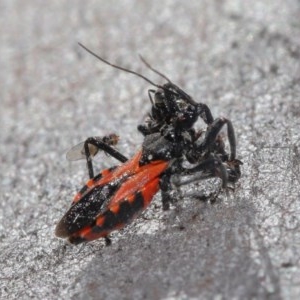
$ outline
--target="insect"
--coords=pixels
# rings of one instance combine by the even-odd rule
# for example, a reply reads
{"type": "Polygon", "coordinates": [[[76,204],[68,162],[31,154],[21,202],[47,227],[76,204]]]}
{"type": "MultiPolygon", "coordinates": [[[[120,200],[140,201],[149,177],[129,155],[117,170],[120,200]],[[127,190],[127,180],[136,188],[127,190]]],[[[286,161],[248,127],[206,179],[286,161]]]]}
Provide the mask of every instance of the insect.
{"type": "Polygon", "coordinates": [[[201,180],[213,177],[219,177],[222,181],[222,187],[226,188],[228,183],[234,183],[241,177],[240,166],[242,162],[236,158],[236,143],[234,129],[230,120],[223,118],[214,119],[207,105],[195,102],[190,96],[160,72],[153,68],[141,57],[146,66],[168,82],[163,85],[159,85],[138,73],[113,64],[105,60],[79,43],[84,49],[103,62],[115,68],[131,73],[144,79],[156,88],[147,91],[151,102],[151,110],[145,122],[138,126],[138,130],[143,134],[144,138],[141,148],[130,160],[113,147],[118,143],[118,136],[114,134],[103,137],[89,137],[85,142],[74,147],[67,154],[67,158],[71,160],[86,158],[87,164],[89,179],[84,187],[75,195],[72,205],[57,225],[55,233],[59,237],[68,239],[70,243],[75,244],[94,240],[102,237],[106,239],[107,244],[111,243],[108,236],[112,231],[122,228],[143,211],[150,203],[156,193],[161,190],[163,209],[167,210],[172,199],[171,192],[175,185],[179,186],[191,181],[172,180],[172,178],[180,178],[186,175],[195,175],[196,180],[201,180]],[[104,170],[95,176],[93,167],[92,158],[99,151],[103,151],[117,160],[122,164],[104,170]],[[227,130],[230,152],[226,152],[224,142],[220,132],[224,125],[227,125],[227,130]],[[194,126],[200,116],[207,126],[206,130],[196,130],[194,126]]]}

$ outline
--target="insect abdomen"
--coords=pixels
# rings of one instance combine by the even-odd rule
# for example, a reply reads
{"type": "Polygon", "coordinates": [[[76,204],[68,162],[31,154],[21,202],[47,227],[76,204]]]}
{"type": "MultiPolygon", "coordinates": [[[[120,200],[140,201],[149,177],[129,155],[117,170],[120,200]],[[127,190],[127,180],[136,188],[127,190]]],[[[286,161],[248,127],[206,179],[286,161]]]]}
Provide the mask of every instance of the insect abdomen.
{"type": "Polygon", "coordinates": [[[69,237],[69,242],[73,244],[78,244],[80,243],[97,239],[101,237],[106,237],[111,231],[123,228],[126,225],[135,217],[149,205],[153,197],[157,192],[159,188],[159,178],[156,178],[144,186],[142,190],[136,192],[132,195],[120,202],[109,207],[106,211],[99,215],[91,225],[85,227],[79,231],[75,233],[69,237]]]}

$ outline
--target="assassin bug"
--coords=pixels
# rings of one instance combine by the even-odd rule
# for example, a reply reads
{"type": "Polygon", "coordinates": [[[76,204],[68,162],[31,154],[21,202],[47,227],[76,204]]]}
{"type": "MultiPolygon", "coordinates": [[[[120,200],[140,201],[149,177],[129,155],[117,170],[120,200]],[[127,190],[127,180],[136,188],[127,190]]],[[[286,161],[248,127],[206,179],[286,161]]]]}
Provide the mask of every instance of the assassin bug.
{"type": "Polygon", "coordinates": [[[57,225],[55,234],[59,237],[66,238],[74,245],[104,237],[109,244],[108,234],[112,231],[122,228],[148,206],[156,193],[161,189],[163,209],[168,209],[172,198],[170,193],[175,185],[180,186],[196,179],[180,180],[186,175],[194,175],[198,181],[212,177],[219,177],[222,181],[222,187],[226,188],[228,183],[234,183],[241,177],[240,169],[241,161],[236,159],[236,144],[234,130],[231,121],[225,118],[214,119],[208,106],[202,103],[197,103],[186,93],[165,76],[152,67],[141,57],[141,59],[148,68],[165,79],[167,83],[163,85],[159,85],[140,74],[113,64],[100,57],[81,44],[78,45],[103,62],[113,67],[133,74],[142,78],[158,89],[147,90],[152,106],[146,122],[138,126],[138,130],[143,134],[144,140],[141,148],[130,160],[113,147],[118,142],[118,136],[114,134],[102,138],[98,137],[90,137],[85,142],[74,147],[67,154],[67,158],[71,160],[85,157],[90,178],[86,184],[75,196],[71,207],[57,225]],[[105,170],[94,176],[92,158],[100,150],[118,160],[122,164],[105,170]],[[225,145],[219,131],[226,125],[230,149],[229,155],[225,150],[225,145]],[[207,126],[206,131],[201,130],[197,131],[194,126],[199,117],[203,119],[207,126]],[[176,181],[172,178],[180,178],[176,181]],[[192,166],[186,167],[187,163],[192,166]]]}

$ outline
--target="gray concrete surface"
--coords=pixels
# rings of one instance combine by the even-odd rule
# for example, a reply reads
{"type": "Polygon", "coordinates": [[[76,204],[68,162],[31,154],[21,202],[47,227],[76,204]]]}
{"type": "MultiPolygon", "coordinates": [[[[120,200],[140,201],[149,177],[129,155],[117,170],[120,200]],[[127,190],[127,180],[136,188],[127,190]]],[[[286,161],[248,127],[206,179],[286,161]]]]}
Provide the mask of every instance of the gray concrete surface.
{"type": "MultiPolygon", "coordinates": [[[[158,1],[39,1],[3,0],[0,4],[0,77],[1,81],[0,100],[1,139],[0,146],[1,171],[0,252],[0,299],[296,299],[300,299],[300,204],[299,200],[300,166],[300,2],[296,0],[158,1]],[[145,214],[123,230],[112,235],[113,244],[106,248],[102,240],[76,247],[56,238],[53,233],[56,223],[69,206],[74,193],[83,185],[87,177],[84,161],[71,163],[65,160],[65,151],[88,136],[118,132],[121,137],[119,147],[128,157],[137,150],[142,140],[135,128],[150,107],[147,97],[148,84],[140,79],[111,69],[97,61],[77,46],[78,40],[110,60],[139,71],[159,83],[164,83],[137,60],[139,53],[199,101],[207,103],[215,116],[227,116],[234,122],[238,143],[238,157],[244,161],[243,176],[233,193],[220,196],[214,204],[186,198],[168,212],[162,213],[159,194],[145,214]]],[[[116,162],[101,155],[95,160],[99,170],[116,162]]],[[[188,186],[188,190],[205,188],[205,183],[188,186]]]]}

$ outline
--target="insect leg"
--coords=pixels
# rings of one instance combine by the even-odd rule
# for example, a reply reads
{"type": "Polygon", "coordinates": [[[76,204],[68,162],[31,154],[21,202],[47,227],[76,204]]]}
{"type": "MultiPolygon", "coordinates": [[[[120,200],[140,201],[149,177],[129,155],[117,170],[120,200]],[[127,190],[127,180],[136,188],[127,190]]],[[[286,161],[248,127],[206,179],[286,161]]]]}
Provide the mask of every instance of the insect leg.
{"type": "Polygon", "coordinates": [[[163,210],[168,210],[170,205],[170,203],[172,200],[170,193],[170,192],[172,189],[170,178],[170,174],[166,173],[160,179],[160,185],[162,200],[163,210]]]}
{"type": "Polygon", "coordinates": [[[220,131],[225,124],[227,124],[227,132],[230,148],[230,155],[229,160],[231,161],[235,160],[236,154],[236,142],[234,130],[233,126],[230,120],[229,120],[225,118],[216,118],[206,132],[206,136],[202,142],[197,148],[196,152],[201,155],[203,153],[207,150],[209,150],[210,151],[216,140],[220,131]]]}
{"type": "Polygon", "coordinates": [[[225,163],[227,170],[228,178],[228,182],[234,183],[238,181],[238,180],[241,176],[241,174],[240,165],[244,164],[239,160],[235,159],[230,161],[225,162],[225,163]]]}
{"type": "MultiPolygon", "coordinates": [[[[232,186],[228,187],[226,183],[234,183],[240,178],[241,174],[240,170],[240,166],[242,162],[236,159],[231,161],[223,162],[218,157],[210,156],[210,157],[196,166],[192,168],[183,168],[180,174],[172,177],[172,184],[178,188],[181,186],[189,184],[195,182],[215,177],[221,178],[222,182],[222,188],[227,188],[234,189],[232,186]]],[[[191,197],[195,197],[199,199],[204,200],[210,199],[212,201],[217,197],[221,190],[221,187],[218,190],[208,195],[198,194],[192,193],[184,195],[191,197]]]]}
{"type": "Polygon", "coordinates": [[[200,103],[196,104],[198,115],[203,119],[205,123],[209,125],[213,123],[214,119],[211,112],[209,108],[206,104],[200,103]]]}
{"type": "Polygon", "coordinates": [[[102,138],[94,137],[88,137],[84,143],[84,149],[86,157],[88,170],[90,179],[94,177],[94,173],[91,154],[90,151],[89,145],[92,145],[96,147],[100,150],[102,150],[107,154],[108,154],[123,163],[127,161],[128,159],[117,150],[110,146],[111,142],[104,138],[109,138],[107,137],[102,138]]]}
{"type": "Polygon", "coordinates": [[[219,177],[222,181],[222,187],[225,188],[227,187],[228,177],[228,171],[226,167],[223,163],[220,158],[211,156],[194,167],[190,168],[183,168],[179,176],[180,178],[176,177],[172,181],[176,186],[184,185],[188,184],[192,182],[206,179],[214,177],[219,177]],[[182,176],[186,176],[193,175],[196,174],[194,177],[186,178],[181,177],[182,176]]]}

